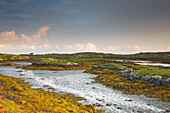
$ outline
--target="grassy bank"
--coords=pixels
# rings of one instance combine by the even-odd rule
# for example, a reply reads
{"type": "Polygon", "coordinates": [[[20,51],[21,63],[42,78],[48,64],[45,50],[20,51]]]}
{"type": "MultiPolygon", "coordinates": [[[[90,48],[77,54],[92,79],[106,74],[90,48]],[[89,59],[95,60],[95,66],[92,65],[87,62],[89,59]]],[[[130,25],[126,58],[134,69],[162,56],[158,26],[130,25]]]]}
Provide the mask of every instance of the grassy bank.
{"type": "Polygon", "coordinates": [[[27,56],[18,55],[8,54],[0,54],[0,60],[16,60],[29,59],[29,57],[27,56]]]}
{"type": "Polygon", "coordinates": [[[97,66],[98,68],[107,69],[114,69],[112,68],[123,70],[127,70],[132,71],[138,75],[138,76],[142,76],[146,75],[149,76],[158,75],[162,77],[163,78],[169,78],[170,76],[170,69],[168,69],[162,66],[156,66],[142,65],[138,65],[131,62],[124,62],[126,63],[119,62],[115,62],[117,63],[112,63],[98,64],[97,66]]]}
{"type": "Polygon", "coordinates": [[[96,65],[97,64],[103,64],[106,62],[104,61],[86,61],[82,62],[78,62],[78,65],[76,66],[72,65],[66,66],[42,66],[32,65],[24,66],[20,66],[17,68],[21,68],[29,70],[53,70],[57,71],[70,70],[84,70],[92,68],[92,66],[96,65]]]}
{"type": "Polygon", "coordinates": [[[51,65],[49,64],[53,65],[51,64],[58,65],[64,65],[68,64],[72,64],[76,63],[68,60],[62,60],[50,58],[40,58],[38,59],[37,59],[33,62],[36,63],[46,64],[49,65],[47,64],[51,65]]]}
{"type": "Polygon", "coordinates": [[[118,74],[117,73],[121,70],[113,70],[119,68],[120,69],[133,71],[135,73],[139,76],[149,75],[147,76],[158,75],[163,77],[161,78],[169,78],[170,76],[170,70],[163,67],[157,66],[153,66],[137,65],[130,62],[124,62],[126,63],[118,62],[114,62],[108,63],[104,61],[102,62],[97,61],[91,62],[87,62],[83,61],[85,62],[78,62],[79,64],[79,66],[68,66],[64,67],[50,66],[37,66],[29,65],[31,66],[26,66],[20,67],[26,69],[52,70],[58,70],[56,71],[65,70],[79,70],[83,69],[86,70],[87,73],[95,74],[99,75],[93,79],[98,83],[100,83],[109,87],[117,90],[124,91],[124,93],[129,94],[139,95],[143,94],[147,96],[148,97],[155,98],[159,98],[163,101],[170,102],[170,88],[166,86],[160,86],[153,84],[149,83],[148,81],[136,80],[127,80],[127,78],[118,76],[118,74]],[[96,67],[98,68],[93,68],[96,67]]]}
{"type": "Polygon", "coordinates": [[[126,79],[128,78],[118,76],[117,73],[120,71],[116,71],[107,69],[101,69],[97,68],[95,69],[91,69],[86,71],[86,73],[97,74],[98,76],[94,78],[94,79],[96,83],[100,83],[108,87],[118,90],[123,91],[123,93],[128,94],[139,95],[143,94],[148,97],[155,98],[159,98],[163,101],[168,102],[170,102],[170,88],[165,86],[158,86],[154,84],[149,83],[145,81],[140,80],[136,80],[130,81],[126,79]]]}
{"type": "Polygon", "coordinates": [[[104,111],[95,110],[93,106],[91,105],[83,105],[79,103],[75,102],[82,99],[69,94],[65,94],[61,95],[54,92],[45,91],[41,89],[31,89],[30,85],[22,80],[22,79],[0,75],[0,85],[4,87],[3,89],[3,93],[1,93],[5,98],[4,103],[1,103],[4,107],[10,111],[8,112],[12,112],[34,113],[32,112],[41,113],[45,112],[60,113],[66,113],[70,112],[77,113],[104,113],[104,111]]]}

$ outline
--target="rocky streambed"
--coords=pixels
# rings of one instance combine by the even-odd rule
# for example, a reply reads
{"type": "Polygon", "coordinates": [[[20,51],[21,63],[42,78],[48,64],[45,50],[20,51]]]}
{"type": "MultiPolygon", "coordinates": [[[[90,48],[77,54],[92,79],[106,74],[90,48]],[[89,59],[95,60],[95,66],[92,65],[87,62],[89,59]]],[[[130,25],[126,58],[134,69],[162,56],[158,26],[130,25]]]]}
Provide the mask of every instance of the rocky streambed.
{"type": "Polygon", "coordinates": [[[92,104],[96,106],[95,108],[105,110],[106,113],[132,113],[143,112],[150,113],[148,112],[155,113],[162,113],[170,109],[170,103],[166,102],[158,101],[158,99],[152,98],[148,98],[143,95],[130,95],[124,94],[120,91],[117,91],[98,83],[92,83],[94,80],[90,77],[95,77],[98,75],[83,73],[83,70],[75,71],[57,71],[59,72],[44,70],[26,70],[17,68],[14,66],[0,66],[0,74],[11,76],[24,79],[25,81],[30,83],[32,86],[32,88],[42,88],[45,90],[54,91],[58,93],[71,93],[79,97],[82,97],[86,99],[78,102],[85,104],[92,104]]]}

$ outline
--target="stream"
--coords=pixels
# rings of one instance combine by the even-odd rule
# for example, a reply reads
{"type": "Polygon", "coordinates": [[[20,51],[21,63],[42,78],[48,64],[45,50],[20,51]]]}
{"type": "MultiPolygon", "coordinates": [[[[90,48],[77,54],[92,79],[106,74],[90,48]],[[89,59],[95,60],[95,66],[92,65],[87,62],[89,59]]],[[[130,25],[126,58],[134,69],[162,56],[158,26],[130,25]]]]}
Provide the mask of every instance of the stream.
{"type": "MultiPolygon", "coordinates": [[[[164,113],[165,110],[170,110],[170,103],[166,102],[159,101],[159,99],[153,98],[149,98],[143,95],[130,95],[124,94],[120,91],[117,91],[111,88],[109,88],[101,84],[97,83],[92,83],[90,82],[95,81],[90,77],[96,77],[97,75],[90,74],[84,73],[83,74],[84,70],[78,70],[60,71],[38,70],[26,70],[18,68],[14,66],[0,66],[0,74],[8,76],[12,76],[17,78],[21,78],[30,83],[32,88],[42,88],[47,91],[50,90],[50,91],[54,91],[60,94],[67,93],[71,93],[76,96],[85,98],[86,100],[77,101],[84,104],[88,104],[101,105],[97,107],[94,108],[105,110],[105,113],[137,113],[141,111],[145,113],[164,113]]],[[[18,64],[23,65],[30,65],[29,63],[25,62],[17,62],[18,64]]]]}

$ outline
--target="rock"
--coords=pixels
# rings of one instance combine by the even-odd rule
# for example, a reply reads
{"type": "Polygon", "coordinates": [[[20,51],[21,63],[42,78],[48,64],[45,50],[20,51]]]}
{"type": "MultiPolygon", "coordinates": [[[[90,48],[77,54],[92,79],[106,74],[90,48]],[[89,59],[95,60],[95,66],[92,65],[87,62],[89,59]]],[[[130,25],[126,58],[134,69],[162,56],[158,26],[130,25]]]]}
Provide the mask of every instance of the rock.
{"type": "Polygon", "coordinates": [[[50,87],[47,89],[54,91],[55,91],[55,89],[51,87],[50,87]]]}
{"type": "Polygon", "coordinates": [[[113,89],[116,88],[116,85],[113,85],[113,89]]]}
{"type": "Polygon", "coordinates": [[[99,107],[104,106],[98,103],[97,103],[93,105],[99,107]]]}
{"type": "Polygon", "coordinates": [[[16,71],[18,72],[22,72],[22,70],[18,70],[20,71],[16,71]]]}
{"type": "Polygon", "coordinates": [[[88,85],[91,83],[86,83],[88,85]]]}
{"type": "MultiPolygon", "coordinates": [[[[153,83],[157,85],[168,86],[170,86],[170,78],[163,79],[162,77],[158,75],[148,76],[149,75],[138,76],[138,73],[134,73],[133,71],[127,70],[120,70],[122,71],[118,72],[118,75],[122,77],[126,77],[128,81],[129,80],[130,81],[135,80],[139,80],[148,81],[149,83],[153,83]]],[[[113,88],[116,88],[114,85],[113,88]]]]}
{"type": "Polygon", "coordinates": [[[50,85],[43,85],[43,87],[48,87],[50,85]]]}
{"type": "Polygon", "coordinates": [[[28,79],[33,79],[31,78],[25,78],[28,79]]]}
{"type": "Polygon", "coordinates": [[[78,63],[73,63],[74,66],[78,66],[78,63]]]}
{"type": "Polygon", "coordinates": [[[129,77],[126,79],[132,81],[133,79],[133,77],[129,77]]]}
{"type": "Polygon", "coordinates": [[[134,100],[126,100],[124,101],[129,101],[129,102],[134,100]]]}
{"type": "Polygon", "coordinates": [[[97,89],[94,87],[92,87],[92,89],[97,89]]]}
{"type": "Polygon", "coordinates": [[[170,110],[165,110],[165,112],[170,112],[170,110]]]}
{"type": "Polygon", "coordinates": [[[165,86],[169,86],[170,84],[170,78],[166,78],[168,79],[162,79],[160,82],[161,85],[165,86]]]}
{"type": "Polygon", "coordinates": [[[106,106],[111,106],[111,104],[106,104],[106,106]]]}
{"type": "Polygon", "coordinates": [[[45,80],[45,78],[41,78],[41,80],[45,80]]]}
{"type": "Polygon", "coordinates": [[[98,99],[98,101],[102,101],[104,99],[100,100],[102,99],[98,99]]]}

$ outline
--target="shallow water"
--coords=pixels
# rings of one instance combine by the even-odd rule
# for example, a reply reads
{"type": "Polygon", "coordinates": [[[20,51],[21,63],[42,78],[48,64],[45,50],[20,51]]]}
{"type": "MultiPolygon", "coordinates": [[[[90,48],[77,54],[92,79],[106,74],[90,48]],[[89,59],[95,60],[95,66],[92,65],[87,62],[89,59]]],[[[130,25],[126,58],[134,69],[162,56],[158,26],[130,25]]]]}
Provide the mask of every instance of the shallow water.
{"type": "Polygon", "coordinates": [[[170,64],[157,63],[147,62],[149,63],[143,62],[139,63],[135,63],[137,64],[142,65],[148,65],[157,66],[170,67],[170,64]]]}
{"type": "MultiPolygon", "coordinates": [[[[146,65],[157,66],[170,67],[170,64],[162,63],[157,62],[153,61],[149,61],[137,60],[125,60],[128,61],[136,63],[134,64],[142,65],[146,65]]],[[[124,60],[115,60],[117,61],[121,61],[122,62],[124,60]]]]}
{"type": "Polygon", "coordinates": [[[131,60],[129,61],[136,63],[134,64],[143,65],[148,65],[157,66],[170,67],[170,64],[162,63],[150,61],[146,61],[138,60],[131,60]]]}
{"type": "MultiPolygon", "coordinates": [[[[11,76],[19,78],[23,78],[26,82],[30,82],[32,86],[32,88],[42,88],[45,90],[49,90],[48,87],[54,88],[55,92],[60,93],[71,93],[77,96],[84,98],[88,100],[78,101],[84,104],[99,104],[103,106],[99,107],[95,107],[98,109],[102,109],[106,111],[106,113],[135,113],[138,111],[142,111],[146,113],[162,113],[166,110],[170,110],[170,103],[165,102],[157,101],[159,99],[152,98],[148,98],[142,95],[128,95],[124,94],[120,91],[117,91],[100,84],[96,83],[90,83],[94,80],[90,78],[92,77],[96,77],[96,75],[89,74],[83,73],[83,70],[73,71],[59,71],[56,73],[55,71],[41,70],[30,70],[18,69],[14,67],[16,66],[0,66],[0,73],[4,75],[11,76]],[[106,104],[111,104],[111,106],[106,106],[106,104]],[[126,101],[128,100],[134,100],[132,101],[126,101]],[[121,109],[116,109],[119,107],[121,109]]],[[[26,62],[22,64],[26,65],[26,62]]]]}

